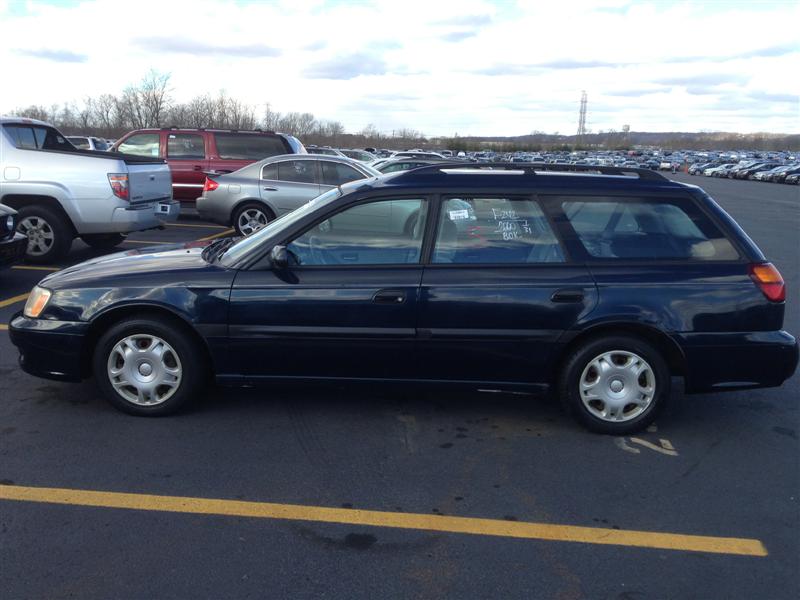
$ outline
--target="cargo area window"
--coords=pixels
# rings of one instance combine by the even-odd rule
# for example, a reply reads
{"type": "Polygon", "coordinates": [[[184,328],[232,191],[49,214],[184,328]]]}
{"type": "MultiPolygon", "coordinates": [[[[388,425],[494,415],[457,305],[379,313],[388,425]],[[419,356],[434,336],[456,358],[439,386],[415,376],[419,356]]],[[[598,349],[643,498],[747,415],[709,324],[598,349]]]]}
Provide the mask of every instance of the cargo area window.
{"type": "Polygon", "coordinates": [[[660,200],[598,198],[594,199],[570,199],[562,202],[563,213],[575,232],[580,243],[591,258],[602,259],[655,260],[734,260],[739,258],[735,248],[710,219],[688,200],[680,199],[660,200]]]}
{"type": "Polygon", "coordinates": [[[228,159],[249,160],[254,161],[277,155],[292,153],[291,149],[284,142],[282,138],[272,135],[266,135],[242,133],[214,133],[219,158],[228,159]]]}

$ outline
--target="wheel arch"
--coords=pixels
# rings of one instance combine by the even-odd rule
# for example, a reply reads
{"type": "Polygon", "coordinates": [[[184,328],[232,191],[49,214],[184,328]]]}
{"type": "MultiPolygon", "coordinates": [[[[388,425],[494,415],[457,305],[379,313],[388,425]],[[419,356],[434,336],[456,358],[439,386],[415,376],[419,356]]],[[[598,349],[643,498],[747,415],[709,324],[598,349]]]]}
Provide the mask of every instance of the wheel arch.
{"type": "Polygon", "coordinates": [[[604,337],[619,335],[627,335],[639,338],[653,345],[662,355],[672,375],[686,378],[687,373],[686,358],[681,348],[675,340],[662,330],[654,326],[630,321],[618,321],[598,323],[578,332],[566,343],[562,347],[555,361],[552,375],[553,381],[557,379],[562,370],[567,359],[577,348],[588,341],[604,337]]]}
{"type": "Polygon", "coordinates": [[[18,211],[24,207],[39,205],[47,208],[53,211],[63,218],[74,236],[78,234],[72,219],[65,209],[61,202],[57,198],[53,196],[37,194],[25,194],[12,193],[4,195],[0,201],[4,204],[18,211]]]}
{"type": "Polygon", "coordinates": [[[81,358],[81,368],[84,375],[91,375],[92,365],[92,359],[99,339],[110,327],[124,319],[134,317],[139,318],[156,317],[167,321],[181,330],[196,342],[209,368],[208,372],[213,375],[213,360],[211,351],[206,340],[181,313],[171,308],[161,305],[146,303],[134,303],[122,305],[108,309],[97,315],[90,321],[90,325],[85,338],[83,354],[81,358]]]}

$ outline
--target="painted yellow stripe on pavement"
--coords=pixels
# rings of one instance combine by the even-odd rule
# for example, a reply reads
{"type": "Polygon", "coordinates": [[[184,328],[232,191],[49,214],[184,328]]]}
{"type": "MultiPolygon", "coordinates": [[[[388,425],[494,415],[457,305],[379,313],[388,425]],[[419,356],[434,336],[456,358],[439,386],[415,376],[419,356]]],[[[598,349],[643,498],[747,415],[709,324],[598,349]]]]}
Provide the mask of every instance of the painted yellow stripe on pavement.
{"type": "Polygon", "coordinates": [[[199,238],[199,241],[205,241],[214,239],[226,236],[234,233],[234,229],[229,228],[224,231],[205,237],[199,238]]]}
{"type": "Polygon", "coordinates": [[[25,301],[28,297],[28,293],[19,295],[4,300],[0,300],[0,308],[6,307],[19,302],[25,301]]]}
{"type": "Polygon", "coordinates": [[[700,552],[760,557],[767,556],[768,552],[759,540],[750,539],[611,529],[475,518],[295,505],[245,501],[54,488],[0,485],[0,500],[5,500],[121,509],[318,522],[516,538],[700,552]]]}
{"type": "Polygon", "coordinates": [[[18,265],[10,267],[13,269],[24,270],[49,271],[52,272],[58,271],[62,269],[62,267],[51,267],[28,265],[18,265]]]}
{"type": "Polygon", "coordinates": [[[211,224],[197,224],[175,223],[167,223],[166,226],[169,227],[179,227],[194,228],[217,229],[228,229],[224,226],[211,224]]]}
{"type": "Polygon", "coordinates": [[[0,330],[8,330],[8,325],[6,324],[0,324],[0,330]]]}

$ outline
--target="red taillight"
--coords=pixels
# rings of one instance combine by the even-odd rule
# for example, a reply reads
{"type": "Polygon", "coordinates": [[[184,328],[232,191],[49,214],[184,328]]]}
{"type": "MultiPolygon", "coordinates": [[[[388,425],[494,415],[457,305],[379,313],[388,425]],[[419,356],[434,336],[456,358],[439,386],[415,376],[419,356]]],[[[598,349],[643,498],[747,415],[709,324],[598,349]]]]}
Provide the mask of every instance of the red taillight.
{"type": "Polygon", "coordinates": [[[129,201],[129,182],[127,174],[113,174],[108,174],[108,179],[114,195],[121,199],[129,201]]]}
{"type": "Polygon", "coordinates": [[[214,191],[219,187],[219,183],[208,177],[206,177],[203,188],[203,192],[214,191]]]}
{"type": "Polygon", "coordinates": [[[780,273],[776,267],[770,263],[750,264],[749,271],[750,276],[765,296],[772,302],[781,302],[785,301],[786,294],[785,283],[780,273]]]}

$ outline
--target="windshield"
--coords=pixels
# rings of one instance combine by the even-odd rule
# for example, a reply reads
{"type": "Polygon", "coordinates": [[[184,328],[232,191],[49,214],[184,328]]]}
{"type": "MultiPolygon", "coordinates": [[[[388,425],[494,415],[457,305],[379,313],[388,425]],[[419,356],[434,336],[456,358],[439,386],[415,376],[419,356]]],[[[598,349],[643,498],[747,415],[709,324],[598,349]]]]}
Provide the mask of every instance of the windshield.
{"type": "Polygon", "coordinates": [[[228,267],[253,250],[259,247],[264,240],[272,236],[275,232],[291,225],[318,208],[338,198],[343,194],[338,186],[313,199],[301,207],[274,220],[258,231],[242,239],[228,248],[220,260],[221,264],[228,267]]]}

